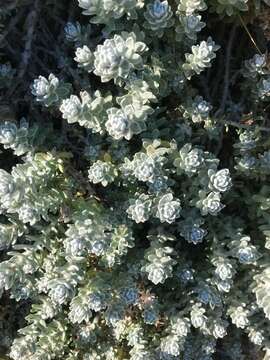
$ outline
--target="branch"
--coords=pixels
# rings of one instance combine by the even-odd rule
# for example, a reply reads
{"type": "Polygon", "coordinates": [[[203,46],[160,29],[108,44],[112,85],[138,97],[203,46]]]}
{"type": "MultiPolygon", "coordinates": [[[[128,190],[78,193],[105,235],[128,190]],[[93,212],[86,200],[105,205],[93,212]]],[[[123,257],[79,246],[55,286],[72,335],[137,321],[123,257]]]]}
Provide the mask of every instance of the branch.
{"type": "Polygon", "coordinates": [[[25,45],[23,53],[21,62],[20,69],[18,76],[21,79],[24,75],[27,69],[31,56],[33,40],[38,17],[40,0],[35,0],[33,9],[29,14],[26,21],[26,25],[28,26],[28,32],[27,30],[25,45]]]}
{"type": "MultiPolygon", "coordinates": [[[[243,124],[233,121],[227,120],[223,120],[222,122],[224,126],[227,125],[241,129],[245,129],[249,130],[253,127],[252,126],[243,124]]],[[[270,132],[270,128],[266,127],[256,126],[254,127],[260,131],[265,132],[270,132]]]]}
{"type": "Polygon", "coordinates": [[[225,63],[225,67],[224,84],[223,93],[220,107],[216,113],[215,116],[219,116],[218,115],[223,113],[225,109],[226,102],[228,97],[229,88],[230,80],[230,66],[231,54],[233,42],[235,35],[236,29],[236,25],[234,25],[231,31],[226,53],[225,63]]]}
{"type": "MultiPolygon", "coordinates": [[[[7,28],[4,32],[0,34],[0,43],[1,47],[6,39],[6,38],[9,34],[15,27],[17,24],[21,19],[24,14],[24,12],[18,12],[18,14],[16,16],[12,17],[7,28]]],[[[0,7],[1,9],[1,5],[0,3],[0,7]]]]}
{"type": "Polygon", "coordinates": [[[264,55],[263,54],[258,47],[255,41],[247,27],[240,14],[238,15],[242,24],[250,39],[253,44],[260,55],[264,55]]]}

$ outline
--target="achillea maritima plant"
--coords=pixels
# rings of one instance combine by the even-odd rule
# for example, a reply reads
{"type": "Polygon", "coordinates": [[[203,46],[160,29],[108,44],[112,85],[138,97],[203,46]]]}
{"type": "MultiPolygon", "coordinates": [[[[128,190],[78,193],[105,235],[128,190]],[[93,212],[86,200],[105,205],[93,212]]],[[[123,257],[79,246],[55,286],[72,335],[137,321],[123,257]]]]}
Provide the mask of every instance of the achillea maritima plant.
{"type": "MultiPolygon", "coordinates": [[[[60,38],[52,54],[58,53],[57,64],[44,71],[45,65],[33,77],[30,50],[36,60],[39,37],[28,32],[22,65],[18,67],[7,59],[0,64],[1,94],[8,95],[16,78],[25,79],[28,71],[32,79],[24,100],[30,110],[18,120],[4,119],[0,125],[0,138],[3,154],[12,154],[11,162],[0,168],[0,252],[0,293],[5,303],[17,304],[14,314],[20,310],[21,318],[17,334],[5,318],[0,318],[0,328],[6,328],[0,335],[0,344],[12,360],[143,360],[174,360],[248,359],[248,352],[259,359],[270,360],[269,322],[270,318],[270,265],[268,252],[270,248],[270,188],[268,184],[270,172],[269,125],[270,73],[263,40],[258,43],[244,15],[252,11],[254,17],[262,18],[269,4],[258,0],[254,6],[245,0],[171,0],[79,0],[73,11],[74,21],[62,21],[60,38]],[[242,41],[246,49],[237,44],[237,38],[242,41]]],[[[38,20],[49,5],[36,1],[32,14],[38,35],[45,29],[38,28],[38,20]]],[[[6,22],[13,10],[5,10],[2,19],[6,22]]]]}

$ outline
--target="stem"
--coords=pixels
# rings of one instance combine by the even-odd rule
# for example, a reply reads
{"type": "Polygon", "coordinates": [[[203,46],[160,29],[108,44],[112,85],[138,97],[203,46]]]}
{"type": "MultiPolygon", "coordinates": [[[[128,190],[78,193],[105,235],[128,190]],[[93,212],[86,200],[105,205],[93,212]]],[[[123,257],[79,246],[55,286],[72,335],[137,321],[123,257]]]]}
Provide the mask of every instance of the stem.
{"type": "Polygon", "coordinates": [[[225,65],[224,86],[221,104],[219,109],[216,113],[215,115],[221,114],[224,112],[226,103],[228,97],[230,81],[229,76],[230,78],[230,66],[231,54],[233,42],[235,35],[236,29],[236,25],[234,25],[231,31],[226,53],[225,64],[225,65]]]}
{"type": "Polygon", "coordinates": [[[263,55],[259,48],[258,47],[255,41],[247,27],[242,18],[240,14],[239,13],[239,17],[242,24],[248,35],[251,40],[251,41],[261,56],[262,55],[263,55]]]}

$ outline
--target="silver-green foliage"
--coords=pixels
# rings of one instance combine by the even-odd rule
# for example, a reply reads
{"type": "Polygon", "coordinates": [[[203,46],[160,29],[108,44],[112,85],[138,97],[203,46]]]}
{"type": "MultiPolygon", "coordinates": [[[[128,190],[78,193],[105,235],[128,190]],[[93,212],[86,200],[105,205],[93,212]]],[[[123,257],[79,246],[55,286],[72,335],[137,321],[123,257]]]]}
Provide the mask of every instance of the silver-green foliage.
{"type": "MultiPolygon", "coordinates": [[[[54,118],[56,128],[62,126],[64,149],[56,142],[49,152],[37,152],[31,141],[33,130],[24,118],[19,124],[7,119],[0,124],[0,143],[4,151],[12,151],[18,159],[15,165],[0,170],[0,251],[4,253],[0,266],[0,292],[20,303],[31,306],[26,317],[26,326],[20,329],[9,350],[9,356],[15,360],[51,360],[55,359],[82,360],[211,360],[222,354],[234,360],[245,360],[240,342],[243,334],[269,359],[270,279],[269,251],[270,247],[270,188],[268,184],[270,169],[269,139],[262,135],[262,128],[236,121],[243,102],[225,98],[225,111],[220,118],[208,90],[201,96],[202,89],[209,74],[200,74],[211,68],[220,47],[211,37],[206,38],[200,31],[204,28],[215,33],[208,23],[208,9],[224,16],[235,16],[249,8],[246,0],[215,0],[208,2],[201,0],[78,0],[78,5],[91,24],[67,23],[64,29],[67,42],[74,47],[69,76],[74,79],[73,87],[64,79],[66,68],[59,75],[39,76],[32,84],[31,91],[42,111],[54,118]],[[227,127],[236,123],[238,131],[228,132],[227,127]],[[227,122],[226,115],[233,113],[235,117],[227,122]],[[224,136],[230,145],[222,148],[224,136]]],[[[267,126],[265,116],[270,94],[270,75],[265,55],[257,54],[244,62],[240,73],[243,90],[258,113],[255,119],[267,126]]],[[[15,73],[9,65],[1,65],[0,78],[10,82],[15,73]]]]}

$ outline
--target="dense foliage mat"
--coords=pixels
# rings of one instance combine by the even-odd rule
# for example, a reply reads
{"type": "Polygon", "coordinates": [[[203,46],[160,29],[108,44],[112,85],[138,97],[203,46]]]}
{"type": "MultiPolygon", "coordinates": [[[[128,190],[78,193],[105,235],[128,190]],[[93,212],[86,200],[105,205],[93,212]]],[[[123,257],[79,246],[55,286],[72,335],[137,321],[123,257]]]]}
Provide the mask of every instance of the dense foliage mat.
{"type": "Polygon", "coordinates": [[[266,0],[8,0],[0,2],[0,351],[0,357],[16,360],[215,360],[270,360],[270,183],[270,63],[268,55],[270,36],[270,1],[266,0]]]}

